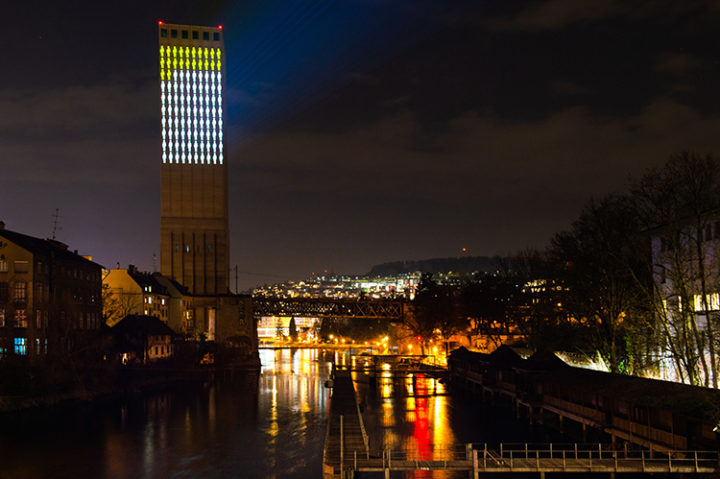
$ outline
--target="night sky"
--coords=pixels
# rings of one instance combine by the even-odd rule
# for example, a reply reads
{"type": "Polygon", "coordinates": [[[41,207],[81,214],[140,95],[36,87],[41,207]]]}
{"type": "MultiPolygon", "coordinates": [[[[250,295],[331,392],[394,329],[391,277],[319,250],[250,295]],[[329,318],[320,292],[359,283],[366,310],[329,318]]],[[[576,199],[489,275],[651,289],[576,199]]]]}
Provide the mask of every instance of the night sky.
{"type": "Polygon", "coordinates": [[[15,2],[3,4],[0,115],[0,216],[11,230],[42,237],[52,236],[54,208],[61,212],[57,238],[109,268],[119,262],[153,270],[153,254],[159,255],[160,185],[160,122],[157,21],[224,26],[227,61],[226,136],[229,170],[231,261],[240,271],[240,288],[306,277],[313,272],[363,273],[382,261],[458,256],[464,246],[470,255],[513,254],[528,246],[544,247],[555,232],[568,227],[586,200],[626,188],[629,178],[683,150],[720,154],[720,2],[591,0],[506,1],[344,0],[288,1],[261,0],[254,2],[15,2]]]}

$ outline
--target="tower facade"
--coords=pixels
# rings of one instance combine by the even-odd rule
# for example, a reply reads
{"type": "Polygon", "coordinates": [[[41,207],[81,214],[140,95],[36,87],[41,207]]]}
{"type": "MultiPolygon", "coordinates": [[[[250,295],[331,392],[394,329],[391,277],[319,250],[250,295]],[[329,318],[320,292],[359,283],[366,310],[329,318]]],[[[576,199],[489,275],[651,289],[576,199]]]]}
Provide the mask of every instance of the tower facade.
{"type": "Polygon", "coordinates": [[[188,288],[191,294],[212,295],[228,293],[229,257],[228,203],[227,196],[227,169],[223,145],[223,125],[224,109],[222,95],[225,77],[225,57],[222,27],[205,27],[159,23],[158,30],[159,47],[162,143],[161,188],[161,273],[174,279],[188,288]]]}

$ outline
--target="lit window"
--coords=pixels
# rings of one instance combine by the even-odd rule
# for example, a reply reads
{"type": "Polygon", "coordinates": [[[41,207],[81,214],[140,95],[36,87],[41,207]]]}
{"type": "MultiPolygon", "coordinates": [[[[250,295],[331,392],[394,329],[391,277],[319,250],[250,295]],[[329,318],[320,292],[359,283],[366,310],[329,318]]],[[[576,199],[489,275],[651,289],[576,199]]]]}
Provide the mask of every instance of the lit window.
{"type": "Polygon", "coordinates": [[[0,309],[0,327],[5,327],[5,311],[4,309],[0,309]]]}
{"type": "Polygon", "coordinates": [[[188,245],[190,244],[186,245],[186,253],[190,253],[190,245],[188,245]]]}
{"type": "Polygon", "coordinates": [[[26,345],[27,343],[27,339],[25,338],[14,338],[14,351],[16,355],[26,355],[27,353],[26,345]]]}
{"type": "Polygon", "coordinates": [[[8,271],[8,264],[7,260],[3,257],[0,257],[0,273],[7,273],[8,271]]]}
{"type": "Polygon", "coordinates": [[[19,282],[15,282],[14,295],[14,299],[18,301],[24,301],[26,298],[26,283],[21,281],[19,282]]]}

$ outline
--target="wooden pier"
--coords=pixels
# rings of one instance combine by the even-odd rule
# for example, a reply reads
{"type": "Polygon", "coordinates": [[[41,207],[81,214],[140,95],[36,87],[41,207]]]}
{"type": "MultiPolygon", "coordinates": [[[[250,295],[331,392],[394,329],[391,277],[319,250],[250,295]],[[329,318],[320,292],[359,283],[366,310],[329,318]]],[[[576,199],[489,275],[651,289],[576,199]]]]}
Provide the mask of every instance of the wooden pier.
{"type": "Polygon", "coordinates": [[[329,478],[342,477],[342,471],[350,471],[353,461],[362,460],[369,460],[368,443],[367,436],[357,402],[356,394],[350,370],[334,369],[331,381],[332,393],[325,445],[323,456],[323,478],[329,478]]]}

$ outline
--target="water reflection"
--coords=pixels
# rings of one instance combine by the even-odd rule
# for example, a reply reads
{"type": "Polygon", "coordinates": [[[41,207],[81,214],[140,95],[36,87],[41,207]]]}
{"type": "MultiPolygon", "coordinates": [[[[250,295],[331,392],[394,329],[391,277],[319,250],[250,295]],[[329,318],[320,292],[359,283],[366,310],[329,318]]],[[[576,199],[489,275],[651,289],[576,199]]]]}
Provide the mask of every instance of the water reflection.
{"type": "MultiPolygon", "coordinates": [[[[0,421],[0,478],[130,478],[216,478],[237,477],[260,478],[301,478],[322,476],[322,458],[330,391],[323,386],[331,370],[330,361],[357,366],[368,358],[352,360],[347,353],[284,349],[261,351],[261,373],[214,385],[186,385],[161,393],[140,393],[125,400],[26,415],[20,420],[0,421]]],[[[420,374],[399,374],[389,365],[382,369],[376,383],[358,369],[353,374],[372,452],[385,448],[417,450],[420,458],[438,458],[443,449],[466,442],[544,440],[526,433],[528,428],[497,412],[489,413],[477,404],[447,395],[445,385],[434,378],[420,374]]],[[[444,473],[424,471],[406,477],[454,477],[444,473]]]]}
{"type": "Polygon", "coordinates": [[[328,391],[324,386],[330,367],[315,350],[266,350],[261,352],[261,373],[214,385],[186,385],[161,393],[139,393],[123,400],[35,413],[0,421],[0,477],[27,479],[40,477],[69,478],[87,477],[98,478],[224,478],[228,477],[285,478],[321,477],[323,446],[328,403],[328,391]]]}

